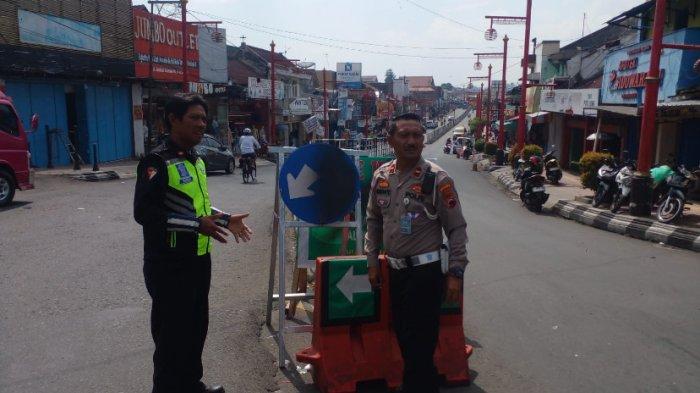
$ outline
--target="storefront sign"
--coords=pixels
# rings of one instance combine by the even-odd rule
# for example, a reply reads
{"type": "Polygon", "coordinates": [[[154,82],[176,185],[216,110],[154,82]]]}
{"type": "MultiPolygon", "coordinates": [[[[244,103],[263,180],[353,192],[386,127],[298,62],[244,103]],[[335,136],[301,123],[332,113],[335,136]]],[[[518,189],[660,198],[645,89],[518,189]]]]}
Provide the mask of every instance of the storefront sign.
{"type": "Polygon", "coordinates": [[[323,136],[324,134],[324,130],[322,126],[318,117],[316,116],[312,116],[302,122],[305,128],[307,134],[314,133],[318,135],[323,136]]]}
{"type": "MultiPolygon", "coordinates": [[[[605,57],[601,93],[601,103],[606,104],[623,104],[632,105],[643,104],[645,83],[649,67],[651,51],[651,44],[649,40],[641,43],[629,46],[610,53],[605,57]]],[[[700,56],[697,51],[684,51],[676,49],[665,49],[661,52],[660,61],[660,82],[658,98],[660,102],[668,101],[670,97],[676,96],[678,91],[697,86],[700,82],[700,75],[692,71],[693,64],[700,56]]],[[[700,29],[694,28],[685,28],[666,35],[662,38],[665,43],[684,44],[695,44],[700,41],[700,29]]]]}
{"type": "Polygon", "coordinates": [[[180,21],[156,15],[151,16],[147,11],[137,7],[133,7],[134,43],[134,51],[136,56],[135,67],[136,78],[149,78],[149,71],[151,64],[153,68],[153,78],[157,80],[179,82],[183,80],[182,63],[182,53],[183,41],[187,48],[188,80],[199,80],[199,57],[197,31],[197,25],[188,26],[188,33],[184,40],[180,21]],[[153,44],[153,54],[152,63],[150,58],[151,40],[153,44]],[[151,18],[154,22],[151,27],[151,18]]]}
{"type": "MultiPolygon", "coordinates": [[[[598,106],[599,89],[546,89],[541,93],[540,105],[540,109],[544,111],[569,114],[574,115],[584,115],[584,108],[590,108],[598,106]]],[[[591,115],[595,116],[595,111],[586,111],[585,115],[591,115]]]]}
{"type": "Polygon", "coordinates": [[[337,63],[337,75],[336,77],[338,85],[351,89],[361,89],[362,87],[361,73],[362,69],[362,63],[347,63],[337,63]]]}
{"type": "MultiPolygon", "coordinates": [[[[271,84],[269,79],[258,78],[252,77],[248,77],[248,83],[247,94],[248,98],[259,99],[271,99],[271,84]]],[[[275,85],[275,97],[278,101],[284,99],[284,83],[276,80],[275,85]]]]}
{"type": "Polygon", "coordinates": [[[311,114],[311,104],[309,98],[298,98],[294,100],[289,104],[289,110],[291,114],[296,116],[301,115],[307,115],[311,114]]]}
{"type": "Polygon", "coordinates": [[[189,82],[189,91],[190,93],[194,93],[202,95],[209,95],[214,93],[214,91],[213,84],[209,83],[193,82],[189,82]]]}
{"type": "Polygon", "coordinates": [[[102,51],[101,35],[101,27],[98,25],[81,22],[45,14],[35,13],[20,9],[18,9],[18,16],[19,36],[20,42],[37,45],[56,47],[88,52],[99,53],[102,51]]]}

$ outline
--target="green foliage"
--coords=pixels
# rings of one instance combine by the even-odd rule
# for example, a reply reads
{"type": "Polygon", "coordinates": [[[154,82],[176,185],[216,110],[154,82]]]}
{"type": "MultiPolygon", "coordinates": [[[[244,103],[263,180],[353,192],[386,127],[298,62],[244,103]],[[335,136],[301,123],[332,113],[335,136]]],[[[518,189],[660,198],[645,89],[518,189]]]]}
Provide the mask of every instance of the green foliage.
{"type": "Polygon", "coordinates": [[[470,133],[475,133],[477,129],[481,129],[486,124],[486,120],[479,118],[475,117],[475,118],[470,119],[468,123],[470,133]]]}
{"type": "Polygon", "coordinates": [[[484,153],[491,156],[495,155],[498,148],[497,144],[491,142],[487,142],[486,144],[485,142],[483,149],[484,153]]]}
{"type": "Polygon", "coordinates": [[[526,161],[528,161],[531,156],[543,156],[543,150],[540,146],[532,144],[528,145],[526,145],[523,150],[523,154],[525,162],[526,161]]]}
{"type": "Polygon", "coordinates": [[[478,152],[483,152],[484,150],[485,144],[485,140],[482,138],[475,140],[474,149],[478,152]]]}
{"type": "Polygon", "coordinates": [[[597,171],[603,164],[606,159],[614,157],[611,154],[598,152],[586,152],[581,158],[579,162],[580,180],[583,187],[595,190],[598,186],[597,171]]]}
{"type": "Polygon", "coordinates": [[[508,155],[508,162],[511,166],[515,167],[515,163],[519,157],[520,153],[523,149],[517,149],[515,145],[509,152],[508,155]]]}
{"type": "Polygon", "coordinates": [[[452,84],[450,83],[444,83],[440,85],[441,88],[445,90],[453,90],[454,88],[452,84]]]}

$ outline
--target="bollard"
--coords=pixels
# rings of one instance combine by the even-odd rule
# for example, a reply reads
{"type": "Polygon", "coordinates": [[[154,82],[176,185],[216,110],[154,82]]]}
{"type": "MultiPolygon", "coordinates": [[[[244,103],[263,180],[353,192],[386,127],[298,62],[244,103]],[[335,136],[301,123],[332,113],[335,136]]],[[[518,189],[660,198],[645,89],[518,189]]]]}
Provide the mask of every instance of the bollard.
{"type": "Polygon", "coordinates": [[[651,179],[648,174],[636,172],[635,173],[632,178],[631,184],[630,203],[630,214],[634,216],[648,216],[651,214],[652,204],[652,198],[651,179]]]}
{"type": "Polygon", "coordinates": [[[97,143],[93,143],[92,148],[93,146],[93,164],[92,171],[99,171],[98,158],[98,148],[97,143]]]}
{"type": "Polygon", "coordinates": [[[53,163],[53,155],[52,142],[51,133],[50,129],[48,125],[45,125],[45,132],[47,151],[47,168],[54,168],[53,163]]]}

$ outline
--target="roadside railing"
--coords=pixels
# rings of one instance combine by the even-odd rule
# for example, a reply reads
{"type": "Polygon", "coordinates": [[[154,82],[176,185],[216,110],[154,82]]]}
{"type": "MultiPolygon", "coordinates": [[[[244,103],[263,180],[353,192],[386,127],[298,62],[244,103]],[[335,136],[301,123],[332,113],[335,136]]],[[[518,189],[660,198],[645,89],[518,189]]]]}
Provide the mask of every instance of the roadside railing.
{"type": "Polygon", "coordinates": [[[312,142],[315,143],[327,143],[343,149],[357,150],[365,152],[370,156],[382,156],[393,155],[393,150],[389,145],[386,138],[364,138],[360,139],[317,139],[312,142]]]}
{"type": "Polygon", "coordinates": [[[455,126],[460,123],[463,119],[467,117],[468,113],[467,110],[460,115],[456,118],[444,125],[435,129],[427,131],[425,140],[426,144],[430,144],[444,135],[455,126]]]}

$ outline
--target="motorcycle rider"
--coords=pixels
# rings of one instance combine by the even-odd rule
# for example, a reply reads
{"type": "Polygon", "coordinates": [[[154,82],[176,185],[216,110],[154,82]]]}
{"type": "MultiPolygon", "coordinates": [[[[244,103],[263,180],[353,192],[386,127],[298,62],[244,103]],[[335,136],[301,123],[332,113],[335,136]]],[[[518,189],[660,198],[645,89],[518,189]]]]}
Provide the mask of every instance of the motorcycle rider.
{"type": "Polygon", "coordinates": [[[260,149],[261,147],[257,139],[253,136],[250,128],[245,128],[241,137],[239,141],[239,149],[241,153],[240,166],[243,167],[243,161],[249,158],[251,166],[255,166],[256,153],[256,149],[260,149]]]}

